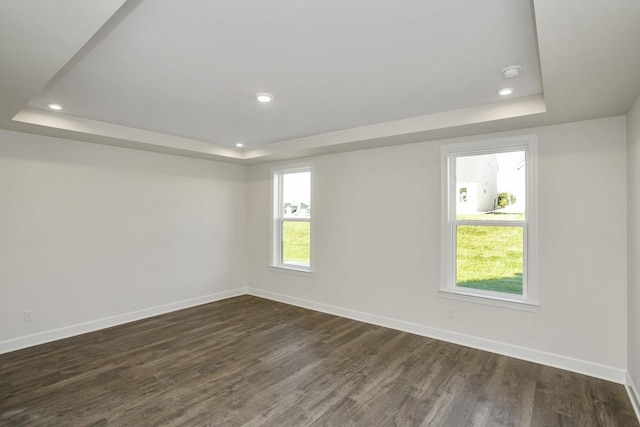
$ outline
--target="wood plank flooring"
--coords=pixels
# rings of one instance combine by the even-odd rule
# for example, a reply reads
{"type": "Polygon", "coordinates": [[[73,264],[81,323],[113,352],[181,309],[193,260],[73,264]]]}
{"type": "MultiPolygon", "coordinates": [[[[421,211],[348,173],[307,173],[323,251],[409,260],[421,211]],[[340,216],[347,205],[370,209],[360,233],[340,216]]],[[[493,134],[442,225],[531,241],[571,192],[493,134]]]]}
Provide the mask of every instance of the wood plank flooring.
{"type": "Polygon", "coordinates": [[[248,296],[241,296],[19,351],[0,355],[0,426],[513,426],[640,426],[622,385],[528,362],[248,296]]]}

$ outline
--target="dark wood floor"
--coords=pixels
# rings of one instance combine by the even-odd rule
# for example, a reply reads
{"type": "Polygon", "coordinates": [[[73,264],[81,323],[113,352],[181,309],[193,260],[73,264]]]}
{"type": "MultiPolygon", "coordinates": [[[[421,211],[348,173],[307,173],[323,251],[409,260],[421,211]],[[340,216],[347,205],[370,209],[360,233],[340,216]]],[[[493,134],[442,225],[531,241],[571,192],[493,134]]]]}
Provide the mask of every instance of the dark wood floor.
{"type": "Polygon", "coordinates": [[[158,426],[304,426],[308,425],[355,426],[639,426],[623,386],[549,367],[248,296],[242,296],[0,356],[0,426],[158,426]]]}

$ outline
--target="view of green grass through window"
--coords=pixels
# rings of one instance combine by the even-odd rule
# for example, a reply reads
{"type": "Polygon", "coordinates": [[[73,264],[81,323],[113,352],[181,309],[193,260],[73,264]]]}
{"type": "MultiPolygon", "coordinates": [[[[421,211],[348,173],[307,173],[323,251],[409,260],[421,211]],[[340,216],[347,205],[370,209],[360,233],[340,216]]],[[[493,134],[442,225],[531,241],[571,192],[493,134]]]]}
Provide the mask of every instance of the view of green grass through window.
{"type": "Polygon", "coordinates": [[[299,222],[283,221],[282,254],[282,262],[285,264],[296,264],[308,266],[310,263],[310,222],[299,222]]]}
{"type": "Polygon", "coordinates": [[[310,170],[306,169],[282,173],[281,177],[282,181],[281,193],[279,202],[280,206],[280,264],[297,267],[310,267],[311,263],[311,203],[310,170]]]}
{"type": "Polygon", "coordinates": [[[526,230],[525,203],[526,187],[525,152],[521,150],[513,151],[459,156],[455,158],[456,164],[455,170],[456,184],[455,223],[454,227],[456,248],[455,278],[457,287],[519,295],[524,295],[524,238],[526,230]]]}
{"type": "Polygon", "coordinates": [[[456,240],[457,249],[456,256],[457,286],[521,295],[523,290],[523,227],[495,226],[472,226],[460,225],[457,227],[456,240]]]}

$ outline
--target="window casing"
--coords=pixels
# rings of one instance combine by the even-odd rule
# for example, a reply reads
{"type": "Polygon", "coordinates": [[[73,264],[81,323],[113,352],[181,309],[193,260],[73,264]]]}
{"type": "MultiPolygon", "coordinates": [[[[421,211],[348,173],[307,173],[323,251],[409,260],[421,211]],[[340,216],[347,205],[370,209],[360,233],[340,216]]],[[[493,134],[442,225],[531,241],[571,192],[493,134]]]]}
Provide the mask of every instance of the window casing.
{"type": "Polygon", "coordinates": [[[271,267],[303,272],[312,272],[312,265],[312,197],[312,168],[310,164],[291,166],[272,169],[273,207],[271,267]]]}
{"type": "Polygon", "coordinates": [[[537,143],[535,135],[529,135],[504,139],[444,145],[442,149],[442,269],[441,295],[445,297],[533,311],[538,307],[538,298],[536,278],[537,268],[537,143]]]}

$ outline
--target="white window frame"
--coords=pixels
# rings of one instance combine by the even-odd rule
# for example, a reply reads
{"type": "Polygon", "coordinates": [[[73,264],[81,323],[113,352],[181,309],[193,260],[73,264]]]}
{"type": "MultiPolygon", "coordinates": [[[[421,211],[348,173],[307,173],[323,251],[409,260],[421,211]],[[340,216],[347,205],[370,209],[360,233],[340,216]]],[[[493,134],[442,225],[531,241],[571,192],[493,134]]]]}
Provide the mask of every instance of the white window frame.
{"type": "Polygon", "coordinates": [[[312,220],[313,216],[314,203],[313,188],[314,176],[312,163],[298,163],[285,165],[275,166],[271,168],[272,192],[272,200],[271,253],[270,267],[278,271],[306,274],[311,274],[313,271],[313,247],[314,233],[312,220]],[[285,218],[283,210],[283,181],[282,177],[287,174],[295,173],[310,172],[310,203],[312,211],[309,218],[285,218]],[[309,266],[295,264],[291,264],[282,262],[282,250],[283,246],[282,235],[283,224],[285,221],[302,222],[308,222],[310,225],[310,231],[309,266]]]}
{"type": "Polygon", "coordinates": [[[441,147],[441,171],[442,175],[441,212],[442,223],[441,232],[441,280],[440,293],[442,297],[528,311],[536,311],[539,305],[537,275],[538,244],[537,235],[537,135],[525,135],[520,136],[480,141],[446,144],[441,147]],[[456,220],[456,157],[497,153],[511,151],[525,151],[526,184],[525,197],[525,221],[456,220]],[[523,227],[523,296],[477,289],[458,287],[456,281],[456,231],[458,225],[516,226],[523,227]]]}

